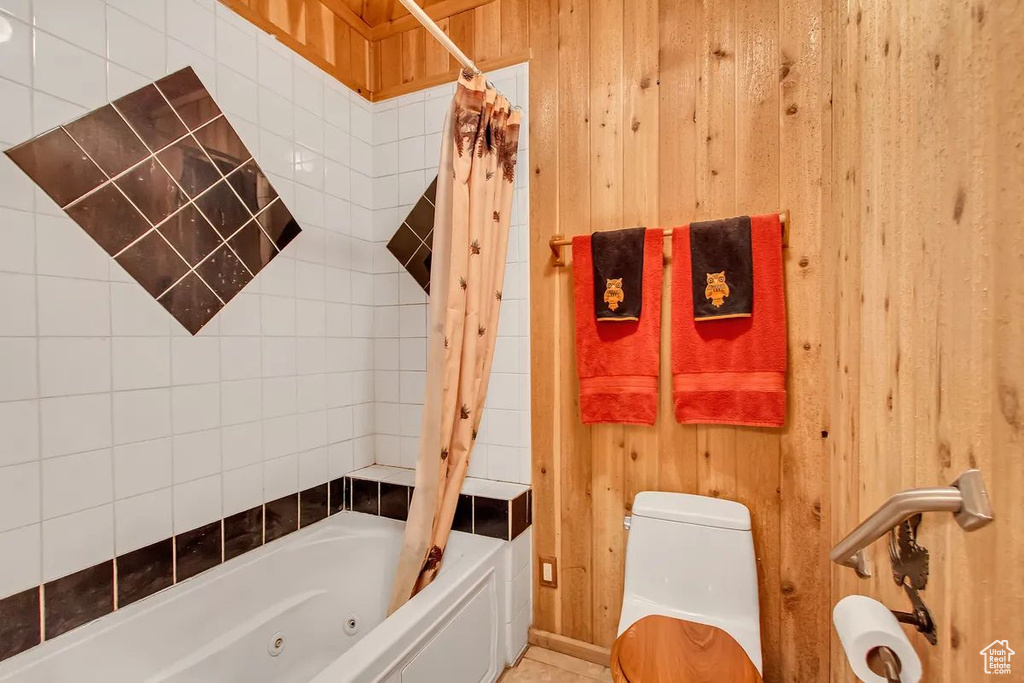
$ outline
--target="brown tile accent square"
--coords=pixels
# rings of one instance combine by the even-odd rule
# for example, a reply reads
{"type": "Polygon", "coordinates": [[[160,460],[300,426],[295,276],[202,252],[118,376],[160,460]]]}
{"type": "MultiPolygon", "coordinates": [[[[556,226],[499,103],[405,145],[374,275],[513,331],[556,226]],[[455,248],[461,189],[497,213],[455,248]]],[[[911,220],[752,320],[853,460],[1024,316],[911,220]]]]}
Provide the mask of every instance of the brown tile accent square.
{"type": "Polygon", "coordinates": [[[278,253],[269,238],[254,219],[241,229],[229,240],[229,244],[235,252],[254,275],[261,271],[278,253]]]}
{"type": "Polygon", "coordinates": [[[77,199],[106,181],[106,177],[63,129],[58,128],[6,151],[7,155],[58,204],[63,206],[77,199]]]}
{"type": "Polygon", "coordinates": [[[460,494],[458,499],[452,526],[453,530],[468,533],[473,533],[473,500],[471,495],[460,494]]]}
{"type": "Polygon", "coordinates": [[[403,521],[407,520],[409,509],[409,486],[385,482],[380,482],[380,515],[386,517],[403,521]]]}
{"type": "Polygon", "coordinates": [[[510,539],[514,539],[526,529],[530,526],[529,503],[529,492],[527,491],[512,500],[510,505],[511,531],[510,539]]]}
{"type": "Polygon", "coordinates": [[[197,575],[220,564],[222,560],[222,536],[221,521],[217,521],[175,536],[176,560],[176,581],[180,582],[197,575]]]}
{"type": "Polygon", "coordinates": [[[120,608],[144,598],[173,585],[173,562],[174,556],[172,539],[168,538],[153,544],[116,557],[118,606],[120,608]]]}
{"type": "Polygon", "coordinates": [[[161,90],[190,129],[194,129],[209,121],[221,113],[219,109],[200,80],[191,67],[186,67],[156,82],[156,86],[161,90]]]}
{"type": "Polygon", "coordinates": [[[149,155],[149,151],[140,139],[131,129],[117,111],[110,105],[106,105],[70,123],[63,126],[70,136],[84,149],[97,165],[110,176],[114,176],[129,168],[149,155]]]}
{"type": "Polygon", "coordinates": [[[195,201],[197,205],[213,226],[225,239],[231,236],[245,223],[251,218],[251,214],[245,207],[231,189],[227,182],[222,180],[195,201]]]}
{"type": "Polygon", "coordinates": [[[222,239],[209,223],[193,204],[189,204],[180,211],[173,215],[159,227],[159,231],[187,262],[193,266],[197,264],[207,257],[222,244],[222,239]]]}
{"type": "Polygon", "coordinates": [[[356,512],[379,515],[379,482],[368,480],[350,478],[349,483],[351,487],[351,509],[356,512]]]}
{"type": "Polygon", "coordinates": [[[230,516],[224,519],[224,552],[226,561],[258,548],[263,544],[263,506],[261,505],[230,516]]]}
{"type": "Polygon", "coordinates": [[[282,200],[278,199],[271,204],[261,213],[257,217],[258,221],[277,248],[281,250],[299,234],[301,230],[282,200]]]}
{"type": "Polygon", "coordinates": [[[329,481],[330,495],[330,505],[329,514],[333,515],[345,509],[347,488],[346,485],[347,479],[343,477],[329,481]]]}
{"type": "Polygon", "coordinates": [[[209,154],[211,158],[225,175],[230,173],[252,157],[250,153],[225,116],[221,116],[199,129],[195,131],[194,135],[209,154]]]}
{"type": "Polygon", "coordinates": [[[214,252],[210,257],[197,267],[196,271],[203,279],[218,295],[223,302],[227,303],[252,280],[252,276],[246,268],[231,251],[226,245],[214,252]]]}
{"type": "Polygon", "coordinates": [[[407,265],[417,251],[424,246],[423,242],[407,224],[403,223],[391,239],[387,245],[387,249],[391,252],[403,267],[407,265]]]}
{"type": "Polygon", "coordinates": [[[112,559],[105,562],[44,584],[45,626],[45,639],[51,639],[113,611],[114,605],[114,563],[112,559]]]}
{"type": "Polygon", "coordinates": [[[255,162],[251,160],[227,176],[228,181],[248,208],[255,214],[271,203],[278,195],[266,177],[259,168],[255,162]]]}
{"type": "Polygon", "coordinates": [[[154,297],[158,297],[188,272],[188,266],[159,233],[154,230],[120,254],[116,259],[125,269],[134,278],[154,297]]]}
{"type": "Polygon", "coordinates": [[[299,501],[299,523],[302,528],[322,520],[328,516],[328,484],[326,483],[300,492],[299,501]]]}
{"type": "Polygon", "coordinates": [[[298,529],[298,492],[278,499],[265,504],[266,516],[265,542],[269,543],[295,531],[298,529]]]}
{"type": "Polygon", "coordinates": [[[150,229],[151,225],[112,183],[108,183],[96,191],[84,197],[67,208],[66,212],[74,220],[110,255],[114,256],[150,229]]]}
{"type": "Polygon", "coordinates": [[[224,306],[212,291],[194,273],[190,274],[162,296],[159,301],[190,333],[195,334],[224,306]]]}
{"type": "Polygon", "coordinates": [[[158,158],[168,172],[187,194],[190,198],[195,198],[221,178],[221,175],[202,149],[192,136],[187,136],[158,154],[158,158]]]}
{"type": "Polygon", "coordinates": [[[25,591],[0,599],[0,662],[41,643],[40,622],[40,592],[37,586],[25,591]]]}
{"type": "Polygon", "coordinates": [[[422,196],[406,218],[405,224],[409,226],[421,240],[425,240],[433,229],[434,218],[435,214],[435,208],[431,200],[425,196],[422,196]]]}
{"type": "Polygon", "coordinates": [[[428,245],[421,246],[405,266],[408,272],[425,291],[429,293],[430,279],[430,266],[432,253],[428,245]]]}
{"type": "Polygon", "coordinates": [[[151,157],[128,171],[114,182],[118,185],[141,212],[155,225],[183,206],[188,201],[176,184],[155,158],[151,157]]]}
{"type": "Polygon", "coordinates": [[[474,496],[474,533],[498,539],[509,540],[509,500],[474,496]]]}
{"type": "Polygon", "coordinates": [[[157,151],[170,144],[187,133],[187,129],[155,86],[148,85],[114,101],[113,105],[148,146],[151,151],[157,151]]]}

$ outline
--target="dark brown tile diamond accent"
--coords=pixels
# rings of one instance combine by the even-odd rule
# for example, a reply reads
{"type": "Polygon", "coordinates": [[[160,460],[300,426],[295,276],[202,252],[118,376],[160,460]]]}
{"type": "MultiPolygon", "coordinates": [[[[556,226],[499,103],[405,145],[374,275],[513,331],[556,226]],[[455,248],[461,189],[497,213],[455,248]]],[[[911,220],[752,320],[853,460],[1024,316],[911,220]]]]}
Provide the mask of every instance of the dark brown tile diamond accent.
{"type": "Polygon", "coordinates": [[[5,152],[114,258],[191,333],[195,334],[302,230],[230,124],[192,69],[188,67],[5,152]]]}
{"type": "Polygon", "coordinates": [[[127,605],[142,599],[173,585],[173,540],[169,538],[116,557],[118,607],[122,608],[127,605]]]}
{"type": "Polygon", "coordinates": [[[130,128],[122,117],[111,105],[107,105],[63,126],[68,133],[85,151],[101,169],[111,176],[115,176],[137,163],[149,155],[149,151],[140,139],[130,128]]]}
{"type": "Polygon", "coordinates": [[[328,516],[328,483],[310,488],[300,492],[299,501],[299,523],[302,528],[324,519],[328,516]]]}
{"type": "Polygon", "coordinates": [[[186,67],[157,81],[156,85],[171,103],[181,118],[190,129],[195,129],[219,115],[221,111],[191,67],[186,67]]]}
{"type": "Polygon", "coordinates": [[[260,170],[255,161],[249,161],[228,176],[228,181],[248,208],[255,214],[271,203],[278,195],[266,177],[260,170]]]}
{"type": "Polygon", "coordinates": [[[180,582],[196,575],[221,563],[222,557],[221,521],[211,523],[185,533],[177,534],[175,538],[176,552],[176,581],[180,582]]]}
{"type": "Polygon", "coordinates": [[[145,217],[132,205],[115,185],[108,183],[95,192],[91,193],[67,208],[66,212],[74,220],[108,253],[113,256],[150,230],[151,226],[145,217]]]}
{"type": "Polygon", "coordinates": [[[266,523],[265,540],[268,543],[298,530],[298,494],[295,493],[265,504],[266,523]]]}
{"type": "Polygon", "coordinates": [[[297,236],[301,230],[291,214],[280,199],[270,205],[261,213],[257,216],[257,220],[280,251],[297,236]]]}
{"type": "Polygon", "coordinates": [[[222,239],[205,218],[193,204],[189,204],[180,211],[172,216],[160,226],[159,231],[167,240],[190,265],[197,265],[222,244],[222,239]]]}
{"type": "Polygon", "coordinates": [[[168,172],[187,194],[190,198],[195,198],[221,178],[221,175],[194,138],[187,136],[158,154],[158,158],[168,172]]]}
{"type": "Polygon", "coordinates": [[[221,300],[227,303],[247,284],[252,280],[252,276],[243,264],[236,257],[226,245],[219,248],[195,270],[203,279],[219,296],[221,300]]]}
{"type": "Polygon", "coordinates": [[[261,271],[278,253],[268,237],[255,220],[252,220],[236,233],[229,242],[230,246],[247,266],[254,275],[261,271]]]}
{"type": "Polygon", "coordinates": [[[196,200],[196,204],[218,232],[226,239],[236,232],[251,217],[249,212],[231,189],[226,181],[221,181],[196,200]]]}
{"type": "Polygon", "coordinates": [[[0,662],[41,643],[40,622],[40,592],[37,586],[25,591],[0,599],[0,662]]]}
{"type": "Polygon", "coordinates": [[[257,548],[263,544],[263,506],[261,505],[230,516],[224,519],[224,549],[225,561],[232,559],[257,548]]]}
{"type": "Polygon", "coordinates": [[[148,85],[113,102],[114,106],[152,151],[157,151],[170,144],[186,134],[187,129],[160,92],[154,85],[148,85]]]}
{"type": "Polygon", "coordinates": [[[388,249],[424,290],[429,293],[431,250],[435,209],[434,204],[436,194],[437,180],[436,176],[387,245],[388,249]]]}
{"type": "Polygon", "coordinates": [[[191,334],[196,334],[223,306],[217,297],[197,275],[190,273],[158,300],[191,334]]]}
{"type": "Polygon", "coordinates": [[[195,136],[213,160],[224,174],[229,174],[252,156],[226,118],[221,116],[196,131],[195,136]]]}
{"type": "Polygon", "coordinates": [[[131,169],[114,181],[135,205],[152,223],[157,224],[183,206],[188,200],[171,177],[155,159],[151,157],[131,169]]]}
{"type": "Polygon", "coordinates": [[[44,584],[45,626],[45,638],[50,639],[55,637],[113,611],[114,607],[114,593],[113,582],[114,578],[113,559],[44,584]]]}
{"type": "Polygon", "coordinates": [[[137,280],[152,296],[158,297],[188,272],[188,266],[161,235],[158,231],[152,231],[120,254],[116,259],[133,278],[137,280]]]}
{"type": "Polygon", "coordinates": [[[64,206],[101,185],[106,179],[103,173],[88,157],[62,128],[58,128],[6,151],[7,155],[49,195],[57,204],[64,206]]]}

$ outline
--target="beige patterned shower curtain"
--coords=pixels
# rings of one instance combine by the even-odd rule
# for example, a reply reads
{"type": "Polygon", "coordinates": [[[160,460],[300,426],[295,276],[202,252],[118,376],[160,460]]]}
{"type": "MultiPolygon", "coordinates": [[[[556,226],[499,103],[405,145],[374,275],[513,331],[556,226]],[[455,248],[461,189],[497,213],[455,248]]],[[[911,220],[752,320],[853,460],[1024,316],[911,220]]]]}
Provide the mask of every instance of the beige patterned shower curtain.
{"type": "Polygon", "coordinates": [[[438,179],[431,265],[427,378],[414,492],[388,614],[392,613],[433,580],[440,567],[482,414],[495,344],[505,267],[521,114],[479,76],[465,71],[460,76],[444,129],[438,179]]]}

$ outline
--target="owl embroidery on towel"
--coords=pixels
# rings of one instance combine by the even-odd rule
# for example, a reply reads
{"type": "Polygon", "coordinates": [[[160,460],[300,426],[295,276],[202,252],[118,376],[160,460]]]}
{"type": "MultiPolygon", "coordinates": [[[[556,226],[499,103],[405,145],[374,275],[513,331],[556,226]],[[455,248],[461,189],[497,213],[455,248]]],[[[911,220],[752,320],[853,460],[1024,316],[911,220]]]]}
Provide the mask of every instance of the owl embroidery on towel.
{"type": "Polygon", "coordinates": [[[730,290],[726,280],[726,275],[725,270],[717,273],[706,273],[707,285],[705,291],[705,298],[712,300],[712,305],[719,309],[724,303],[724,299],[730,295],[730,290]]]}
{"type": "Polygon", "coordinates": [[[608,304],[608,308],[612,311],[616,310],[624,299],[624,295],[622,287],[622,278],[606,279],[606,290],[603,298],[604,302],[608,304]]]}

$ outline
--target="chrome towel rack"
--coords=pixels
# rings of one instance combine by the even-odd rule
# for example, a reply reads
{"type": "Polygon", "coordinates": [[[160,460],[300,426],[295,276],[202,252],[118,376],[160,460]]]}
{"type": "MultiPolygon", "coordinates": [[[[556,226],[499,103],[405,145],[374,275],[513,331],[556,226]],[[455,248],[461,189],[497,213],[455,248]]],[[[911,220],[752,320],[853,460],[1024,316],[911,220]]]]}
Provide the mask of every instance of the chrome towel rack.
{"type": "Polygon", "coordinates": [[[871,544],[914,515],[926,512],[944,511],[953,513],[959,526],[966,531],[973,531],[981,528],[993,521],[993,515],[981,471],[976,469],[970,469],[961,474],[950,486],[910,489],[894,494],[834,547],[830,554],[831,560],[837,564],[855,569],[858,575],[863,578],[871,576],[871,571],[863,551],[871,544]]]}

